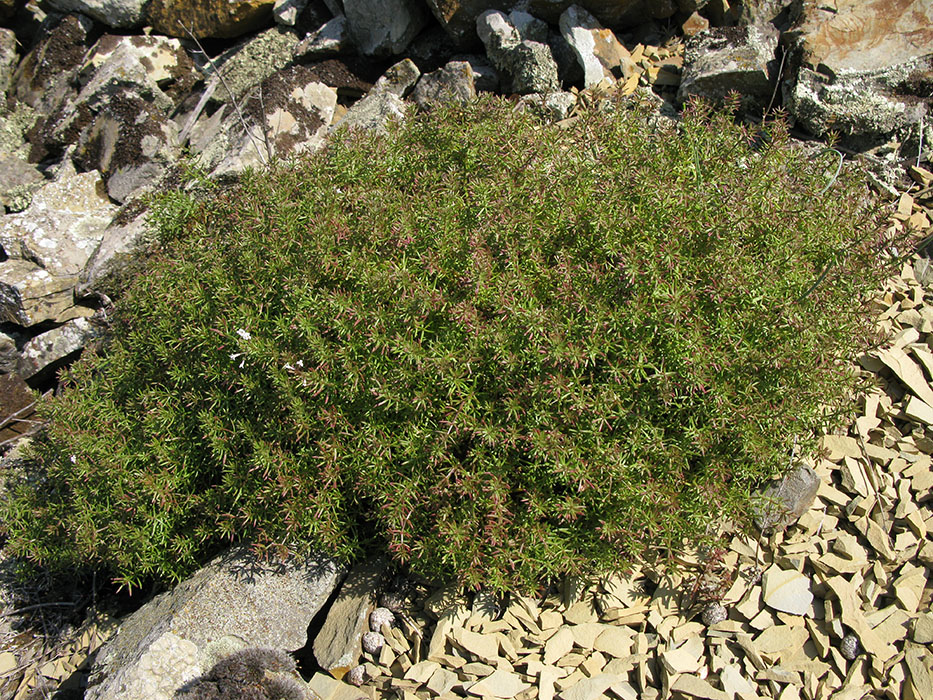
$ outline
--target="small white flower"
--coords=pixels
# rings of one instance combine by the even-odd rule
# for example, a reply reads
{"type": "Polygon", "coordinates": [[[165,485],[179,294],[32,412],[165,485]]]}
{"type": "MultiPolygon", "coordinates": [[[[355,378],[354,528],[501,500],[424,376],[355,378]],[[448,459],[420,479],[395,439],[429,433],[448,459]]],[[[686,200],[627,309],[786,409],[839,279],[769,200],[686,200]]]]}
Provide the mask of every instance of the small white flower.
{"type": "Polygon", "coordinates": [[[284,369],[289,370],[294,370],[295,368],[289,363],[285,363],[283,367],[284,369]]]}
{"type": "Polygon", "coordinates": [[[252,336],[248,331],[242,328],[238,328],[236,332],[242,339],[246,340],[250,340],[252,336]]]}
{"type": "Polygon", "coordinates": [[[230,359],[234,360],[242,356],[245,353],[234,353],[229,355],[230,359]]]}
{"type": "Polygon", "coordinates": [[[299,360],[296,362],[296,366],[300,368],[302,368],[304,365],[303,360],[299,360]]]}
{"type": "Polygon", "coordinates": [[[73,455],[70,455],[70,460],[72,464],[76,464],[77,460],[77,458],[75,454],[71,454],[73,455]]]}

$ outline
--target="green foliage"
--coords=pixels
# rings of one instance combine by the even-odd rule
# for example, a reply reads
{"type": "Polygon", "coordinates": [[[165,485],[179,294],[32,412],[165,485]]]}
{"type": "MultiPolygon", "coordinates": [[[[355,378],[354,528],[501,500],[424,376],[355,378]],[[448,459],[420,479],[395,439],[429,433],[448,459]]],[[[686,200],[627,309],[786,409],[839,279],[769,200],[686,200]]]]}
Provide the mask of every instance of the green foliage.
{"type": "Polygon", "coordinates": [[[120,322],[107,355],[83,358],[66,377],[63,394],[45,407],[53,422],[34,453],[48,477],[43,487],[19,486],[4,512],[10,551],[50,565],[103,564],[123,583],[185,576],[227,540],[274,548],[315,546],[343,558],[384,546],[421,574],[492,586],[537,586],[546,576],[607,570],[703,535],[712,521],[744,516],[752,487],[787,466],[789,445],[833,417],[856,382],[840,360],[869,341],[869,325],[861,298],[881,280],[874,211],[860,177],[846,171],[829,184],[836,164],[832,153],[812,160],[791,145],[781,122],[753,132],[695,105],[680,126],[648,126],[638,110],[590,111],[567,130],[543,124],[503,102],[485,100],[468,109],[450,108],[411,120],[383,137],[345,133],[312,159],[248,176],[200,201],[176,192],[163,198],[156,218],[165,244],[119,304],[120,322]]]}

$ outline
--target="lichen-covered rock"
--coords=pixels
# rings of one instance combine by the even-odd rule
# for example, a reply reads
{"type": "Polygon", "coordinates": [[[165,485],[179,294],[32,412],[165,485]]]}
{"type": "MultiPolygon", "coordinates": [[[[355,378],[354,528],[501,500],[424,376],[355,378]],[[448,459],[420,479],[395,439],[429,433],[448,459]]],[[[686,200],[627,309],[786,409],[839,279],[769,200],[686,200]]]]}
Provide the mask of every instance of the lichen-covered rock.
{"type": "Polygon", "coordinates": [[[93,23],[91,19],[82,15],[73,14],[65,16],[51,15],[44,20],[39,30],[39,36],[34,47],[22,60],[14,73],[11,94],[43,114],[47,113],[68,94],[73,92],[72,83],[75,73],[81,64],[89,47],[93,23]]]}
{"type": "Polygon", "coordinates": [[[108,102],[79,135],[73,156],[75,163],[83,170],[98,170],[106,177],[108,196],[122,203],[157,186],[163,173],[178,159],[179,151],[175,146],[177,139],[177,127],[147,101],[130,94],[121,99],[108,102]]]}
{"type": "Polygon", "coordinates": [[[423,75],[416,85],[412,94],[412,100],[423,109],[428,109],[434,105],[453,102],[465,105],[476,97],[473,71],[469,63],[464,61],[451,61],[442,68],[423,75]]]}
{"type": "Polygon", "coordinates": [[[333,118],[337,102],[337,91],[314,79],[311,69],[305,66],[294,66],[275,73],[245,95],[241,115],[229,109],[216,138],[211,141],[203,153],[205,167],[211,167],[215,175],[238,172],[250,165],[256,166],[267,162],[273,157],[284,158],[294,154],[312,151],[320,147],[333,118]]]}
{"type": "MultiPolygon", "coordinates": [[[[27,208],[34,192],[45,183],[45,179],[40,171],[24,159],[16,156],[0,157],[0,206],[8,211],[20,211],[27,208]]],[[[0,215],[4,211],[0,209],[0,215]]]]}
{"type": "MultiPolygon", "coordinates": [[[[66,95],[48,117],[36,124],[27,136],[31,143],[30,160],[38,161],[61,151],[67,146],[76,142],[84,129],[91,126],[100,112],[127,116],[127,109],[121,104],[131,98],[149,103],[144,114],[156,113],[166,114],[174,108],[175,101],[167,91],[178,79],[186,82],[189,78],[182,78],[190,61],[177,41],[158,37],[114,37],[107,35],[99,40],[78,72],[81,89],[73,99],[66,95]]],[[[140,118],[137,110],[135,118],[140,118]]]]}
{"type": "Polygon", "coordinates": [[[334,128],[363,129],[381,131],[391,119],[404,119],[409,105],[402,99],[414,86],[420,75],[417,66],[409,59],[405,59],[389,69],[365,96],[359,100],[334,124],[334,128]]]}
{"type": "Polygon", "coordinates": [[[115,293],[123,274],[142,251],[156,239],[148,223],[148,211],[144,210],[134,216],[126,214],[123,209],[102,233],[101,241],[85,265],[75,289],[76,294],[81,297],[103,294],[109,297],[115,293]]]}
{"type": "Polygon", "coordinates": [[[523,107],[530,109],[541,117],[553,121],[557,121],[567,118],[576,104],[577,99],[575,95],[568,92],[558,91],[545,94],[532,94],[523,96],[518,103],[523,107]]]}
{"type": "Polygon", "coordinates": [[[796,80],[786,95],[787,108],[797,124],[820,137],[831,129],[855,141],[870,145],[883,142],[893,133],[916,124],[929,113],[933,82],[933,6],[924,0],[899,0],[895,6],[880,0],[840,0],[831,11],[815,4],[806,4],[800,21],[788,35],[794,65],[798,66],[796,80]]]}
{"type": "Polygon", "coordinates": [[[685,50],[683,75],[677,95],[678,101],[683,102],[694,95],[716,102],[721,101],[732,91],[739,93],[745,107],[766,107],[774,92],[777,67],[774,54],[778,44],[778,32],[772,27],[748,26],[709,30],[688,39],[685,50]]]}
{"type": "MultiPolygon", "coordinates": [[[[52,364],[66,359],[81,351],[89,342],[102,335],[102,328],[86,317],[80,317],[69,321],[62,325],[31,338],[23,347],[16,368],[17,374],[26,379],[34,376],[52,364]]],[[[89,317],[93,312],[88,308],[85,312],[89,317]]]]}
{"type": "Polygon", "coordinates": [[[233,98],[241,102],[246,92],[293,62],[295,50],[299,42],[299,37],[294,29],[286,27],[273,27],[240,42],[223,53],[213,61],[214,65],[204,67],[208,76],[213,77],[215,68],[222,72],[223,80],[217,87],[212,98],[229,104],[233,98]]]}
{"type": "Polygon", "coordinates": [[[428,15],[421,3],[414,0],[344,0],[343,4],[350,35],[356,47],[363,55],[385,57],[402,53],[415,37],[427,23],[428,15]]]}
{"type": "Polygon", "coordinates": [[[145,18],[145,7],[148,0],[48,0],[52,6],[64,12],[78,12],[88,16],[109,27],[116,28],[131,28],[141,26],[145,18]]]}
{"type": "Polygon", "coordinates": [[[522,37],[518,27],[524,27],[527,31],[536,25],[523,21],[527,13],[512,13],[519,15],[514,19],[498,11],[486,11],[476,19],[476,30],[486,49],[487,55],[494,66],[503,74],[510,78],[509,91],[521,94],[536,92],[541,93],[551,92],[559,89],[557,66],[548,44],[522,37]]]}
{"type": "Polygon", "coordinates": [[[150,0],[147,11],[148,21],[156,32],[176,37],[187,38],[189,30],[196,38],[234,38],[263,27],[270,19],[274,0],[150,0]]]}
{"type": "Polygon", "coordinates": [[[344,571],[336,562],[323,556],[295,557],[283,563],[263,562],[246,549],[236,548],[222,555],[173,590],[157,597],[125,620],[114,638],[102,649],[92,670],[85,696],[87,700],[170,700],[181,686],[208,670],[216,662],[210,644],[227,636],[239,637],[246,645],[293,651],[304,646],[310,621],[327,600],[344,571]]]}
{"type": "Polygon", "coordinates": [[[96,172],[76,173],[70,165],[60,173],[58,179],[36,192],[28,209],[22,212],[5,216],[0,219],[0,245],[11,260],[25,260],[39,265],[52,275],[76,279],[101,240],[104,230],[117,210],[107,197],[100,174],[96,172]]]}
{"type": "Polygon", "coordinates": [[[28,327],[48,320],[63,321],[73,317],[75,307],[73,290],[77,277],[55,276],[31,261],[19,259],[10,259],[0,262],[0,322],[9,322],[28,327]]]}
{"type": "Polygon", "coordinates": [[[0,28],[0,100],[4,97],[11,83],[13,71],[17,62],[18,58],[16,50],[16,37],[12,30],[4,28],[0,28]]]}

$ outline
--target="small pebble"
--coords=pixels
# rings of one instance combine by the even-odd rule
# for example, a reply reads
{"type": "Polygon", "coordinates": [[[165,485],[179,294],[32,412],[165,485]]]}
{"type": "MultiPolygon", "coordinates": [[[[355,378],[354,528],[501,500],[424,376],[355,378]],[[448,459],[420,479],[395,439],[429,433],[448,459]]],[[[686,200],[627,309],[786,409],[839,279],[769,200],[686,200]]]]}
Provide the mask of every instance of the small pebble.
{"type": "Polygon", "coordinates": [[[367,632],[362,637],[361,643],[364,651],[371,654],[376,654],[385,645],[385,639],[383,635],[377,632],[367,632]]]}
{"type": "Polygon", "coordinates": [[[367,673],[366,675],[365,665],[359,665],[352,668],[347,672],[346,677],[347,682],[354,686],[359,687],[365,682],[367,673]]]}
{"type": "Polygon", "coordinates": [[[860,651],[860,644],[858,639],[853,633],[847,633],[842,639],[839,646],[839,651],[844,658],[851,661],[857,657],[860,651]]]}
{"type": "Polygon", "coordinates": [[[725,607],[717,602],[710,602],[703,610],[701,615],[702,621],[706,626],[711,626],[724,621],[728,618],[728,613],[725,607]]]}
{"type": "Polygon", "coordinates": [[[371,631],[375,632],[379,632],[384,624],[393,625],[395,620],[395,616],[389,608],[378,607],[370,614],[369,623],[371,631]]]}

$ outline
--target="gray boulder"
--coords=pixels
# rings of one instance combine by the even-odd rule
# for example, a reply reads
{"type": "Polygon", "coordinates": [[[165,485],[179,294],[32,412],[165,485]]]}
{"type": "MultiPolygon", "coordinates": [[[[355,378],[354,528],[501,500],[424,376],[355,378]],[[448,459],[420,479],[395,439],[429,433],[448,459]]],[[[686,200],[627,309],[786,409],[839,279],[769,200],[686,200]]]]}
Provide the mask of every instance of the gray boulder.
{"type": "Polygon", "coordinates": [[[442,68],[424,75],[418,82],[412,94],[412,100],[423,109],[428,109],[437,104],[454,102],[465,105],[477,97],[473,71],[470,63],[463,61],[451,61],[442,68]]]}
{"type": "Polygon", "coordinates": [[[885,142],[894,132],[904,132],[927,117],[930,111],[930,76],[933,69],[933,5],[923,0],[909,0],[895,12],[880,4],[842,0],[830,11],[821,5],[806,5],[799,23],[787,34],[793,65],[797,67],[797,75],[785,97],[788,110],[799,126],[820,137],[832,128],[847,141],[856,147],[876,145],[885,142]]]}
{"type": "MultiPolygon", "coordinates": [[[[17,374],[25,379],[31,378],[49,366],[77,354],[90,342],[103,334],[103,329],[87,317],[80,317],[67,322],[63,325],[31,338],[23,347],[16,368],[17,374]]],[[[85,313],[89,316],[94,312],[88,308],[85,313]]]]}
{"type": "Polygon", "coordinates": [[[33,262],[17,259],[0,262],[0,322],[9,322],[24,326],[30,326],[49,320],[61,322],[76,317],[73,290],[76,278],[53,275],[33,262]]]}
{"type": "MultiPolygon", "coordinates": [[[[552,92],[559,89],[557,65],[547,44],[523,37],[520,29],[525,31],[525,35],[539,37],[539,25],[529,21],[527,13],[513,13],[514,17],[498,11],[486,11],[476,19],[476,30],[486,49],[487,55],[494,66],[511,81],[506,89],[519,94],[552,92]]],[[[543,40],[546,41],[546,27],[543,40]]]]}
{"type": "Polygon", "coordinates": [[[495,68],[484,55],[469,54],[455,57],[455,60],[469,62],[473,75],[474,86],[477,92],[497,92],[500,88],[501,83],[499,74],[495,68]]]}
{"type": "Polygon", "coordinates": [[[309,34],[297,45],[293,51],[295,59],[301,59],[318,58],[339,55],[349,50],[352,44],[349,33],[346,16],[340,15],[330,20],[315,31],[309,34]]]}
{"type": "Polygon", "coordinates": [[[170,592],[160,595],[127,618],[121,625],[116,636],[102,648],[91,674],[85,696],[86,700],[170,700],[179,688],[206,672],[221,658],[238,646],[261,647],[292,651],[302,648],[306,643],[308,625],[332,593],[345,570],[333,560],[322,556],[295,557],[283,563],[263,562],[247,549],[235,548],[222,555],[170,592]],[[217,646],[229,646],[233,649],[220,650],[217,646]]]}
{"type": "Polygon", "coordinates": [[[584,87],[592,87],[605,79],[614,82],[617,77],[628,78],[634,72],[634,65],[626,48],[620,43],[611,30],[602,27],[596,18],[579,6],[573,5],[560,15],[559,24],[562,36],[572,48],[583,70],[584,76],[584,87]]]}
{"type": "Polygon", "coordinates": [[[347,19],[350,34],[359,51],[364,55],[385,57],[402,53],[420,31],[426,26],[428,17],[423,5],[415,0],[344,0],[344,13],[347,19]]]}
{"type": "Polygon", "coordinates": [[[91,127],[97,114],[108,113],[119,119],[132,119],[134,123],[125,125],[123,136],[132,128],[152,132],[141,124],[153,113],[167,114],[174,109],[175,99],[161,87],[168,88],[180,72],[190,72],[190,61],[177,39],[162,37],[117,37],[106,35],[97,42],[77,73],[81,89],[76,96],[65,95],[51,114],[29,133],[31,144],[30,160],[38,161],[76,142],[84,129],[91,127]],[[129,113],[123,103],[131,97],[148,104],[143,113],[129,113]]]}
{"type": "Polygon", "coordinates": [[[79,134],[73,156],[75,163],[83,170],[98,170],[106,177],[108,195],[118,202],[123,203],[157,186],[163,174],[178,159],[180,152],[176,146],[177,130],[176,125],[147,101],[130,93],[122,99],[109,101],[79,134]]]}
{"type": "Polygon", "coordinates": [[[519,100],[519,104],[537,114],[542,118],[551,121],[559,121],[569,117],[576,103],[576,96],[568,92],[559,91],[546,94],[537,94],[525,95],[519,100]]]}
{"type": "Polygon", "coordinates": [[[804,464],[799,464],[782,478],[774,481],[764,489],[754,508],[756,525],[765,535],[785,529],[799,519],[809,508],[815,500],[820,483],[820,478],[812,468],[804,464]]]}
{"type": "Polygon", "coordinates": [[[156,238],[151,229],[148,220],[148,210],[144,210],[133,217],[129,209],[122,210],[102,233],[101,241],[89,259],[81,273],[75,291],[78,297],[85,297],[101,294],[111,297],[117,290],[124,273],[147,246],[155,242],[156,238]]]}
{"type": "Polygon", "coordinates": [[[260,83],[291,64],[294,59],[294,52],[301,39],[293,28],[279,26],[265,30],[225,51],[213,61],[213,66],[205,66],[207,77],[216,79],[215,70],[220,72],[223,78],[213,95],[213,99],[230,104],[231,99],[242,100],[246,92],[260,83]]]}
{"type": "MultiPolygon", "coordinates": [[[[426,0],[428,6],[440,24],[458,46],[467,47],[475,43],[477,36],[476,18],[489,10],[509,11],[518,7],[523,7],[539,18],[556,25],[560,14],[575,2],[570,0],[426,0]]],[[[670,0],[577,0],[576,4],[581,6],[597,18],[604,26],[617,27],[631,27],[655,19],[665,19],[671,17],[678,9],[678,4],[670,0]]]]}
{"type": "Polygon", "coordinates": [[[779,39],[777,31],[773,27],[748,26],[720,29],[713,29],[690,38],[686,43],[683,74],[677,96],[680,103],[695,95],[719,103],[732,91],[740,93],[744,108],[766,107],[775,89],[776,71],[775,52],[779,39]]]}
{"type": "Polygon", "coordinates": [[[108,27],[126,29],[140,26],[144,23],[147,0],[49,0],[51,5],[62,12],[78,12],[93,18],[108,27]]]}

